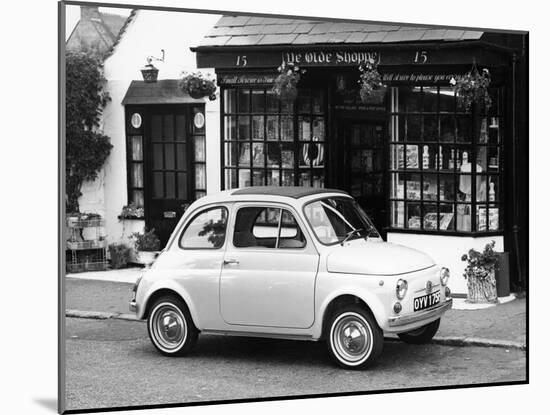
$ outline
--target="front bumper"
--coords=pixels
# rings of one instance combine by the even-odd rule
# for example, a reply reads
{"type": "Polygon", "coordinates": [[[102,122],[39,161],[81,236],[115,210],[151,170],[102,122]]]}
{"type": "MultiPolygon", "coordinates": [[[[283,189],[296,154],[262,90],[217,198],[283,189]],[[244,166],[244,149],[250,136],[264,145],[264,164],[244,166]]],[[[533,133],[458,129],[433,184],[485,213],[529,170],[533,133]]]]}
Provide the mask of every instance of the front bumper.
{"type": "Polygon", "coordinates": [[[137,313],[138,308],[135,300],[131,300],[129,303],[129,311],[132,312],[137,313]]]}
{"type": "Polygon", "coordinates": [[[452,307],[452,299],[448,298],[442,303],[436,307],[425,310],[412,314],[408,314],[389,318],[388,323],[389,327],[394,328],[398,328],[402,326],[405,326],[429,319],[434,320],[442,316],[446,311],[452,307]]]}

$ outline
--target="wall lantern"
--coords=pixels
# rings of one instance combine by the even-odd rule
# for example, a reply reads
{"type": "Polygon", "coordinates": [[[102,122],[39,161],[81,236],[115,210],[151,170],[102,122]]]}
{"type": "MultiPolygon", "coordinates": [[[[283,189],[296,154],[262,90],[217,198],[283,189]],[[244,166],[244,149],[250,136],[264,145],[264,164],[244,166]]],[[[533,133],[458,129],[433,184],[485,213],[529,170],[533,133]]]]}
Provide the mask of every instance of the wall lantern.
{"type": "Polygon", "coordinates": [[[159,69],[154,66],[152,62],[157,61],[164,62],[165,54],[164,49],[161,49],[162,56],[161,58],[157,58],[153,56],[146,57],[147,63],[141,70],[142,75],[145,83],[153,83],[157,81],[158,77],[159,69]]]}

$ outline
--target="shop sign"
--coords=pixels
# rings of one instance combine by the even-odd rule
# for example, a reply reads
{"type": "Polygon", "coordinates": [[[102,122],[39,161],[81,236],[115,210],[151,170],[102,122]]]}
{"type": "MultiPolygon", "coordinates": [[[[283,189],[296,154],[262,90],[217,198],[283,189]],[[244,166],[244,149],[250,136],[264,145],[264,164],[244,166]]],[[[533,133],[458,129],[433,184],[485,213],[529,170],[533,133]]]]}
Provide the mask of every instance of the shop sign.
{"type": "Polygon", "coordinates": [[[272,84],[276,78],[276,74],[217,74],[217,81],[218,85],[244,85],[267,84],[272,84]]]}
{"type": "Polygon", "coordinates": [[[379,64],[381,56],[379,52],[371,51],[353,51],[333,50],[321,50],[319,51],[299,51],[283,52],[282,60],[288,63],[294,63],[298,65],[305,65],[309,66],[318,65],[358,65],[372,59],[379,64]]]}
{"type": "Polygon", "coordinates": [[[449,84],[452,78],[458,79],[464,75],[462,74],[431,73],[382,73],[382,82],[396,82],[419,83],[438,83],[449,84]]]}

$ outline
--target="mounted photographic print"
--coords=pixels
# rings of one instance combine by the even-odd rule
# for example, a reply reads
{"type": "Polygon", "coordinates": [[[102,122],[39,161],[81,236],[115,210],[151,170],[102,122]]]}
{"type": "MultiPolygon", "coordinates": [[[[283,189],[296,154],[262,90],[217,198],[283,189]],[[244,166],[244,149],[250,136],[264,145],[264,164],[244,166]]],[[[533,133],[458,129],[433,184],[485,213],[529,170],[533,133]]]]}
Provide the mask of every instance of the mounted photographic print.
{"type": "Polygon", "coordinates": [[[63,259],[60,342],[60,412],[74,412],[191,405],[527,383],[528,195],[527,32],[283,16],[107,5],[66,1],[60,3],[61,147],[62,190],[65,195],[60,250],[63,259]]]}

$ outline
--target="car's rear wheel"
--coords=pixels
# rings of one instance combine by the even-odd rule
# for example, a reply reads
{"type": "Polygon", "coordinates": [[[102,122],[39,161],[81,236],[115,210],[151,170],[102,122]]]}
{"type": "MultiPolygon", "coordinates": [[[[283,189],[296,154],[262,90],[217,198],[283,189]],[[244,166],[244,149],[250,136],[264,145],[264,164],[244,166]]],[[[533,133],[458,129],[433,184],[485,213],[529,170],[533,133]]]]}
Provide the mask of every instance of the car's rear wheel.
{"type": "Polygon", "coordinates": [[[398,334],[399,338],[403,341],[410,344],[421,344],[428,343],[434,336],[438,330],[440,325],[440,318],[430,323],[415,330],[403,333],[398,334]]]}
{"type": "Polygon", "coordinates": [[[194,325],[187,307],[183,301],[175,296],[166,296],[156,300],[152,306],[147,323],[149,336],[154,346],[163,354],[167,356],[181,356],[191,351],[195,345],[198,335],[198,331],[194,325]]]}
{"type": "Polygon", "coordinates": [[[342,367],[348,369],[362,369],[370,365],[381,353],[383,346],[383,334],[370,312],[357,305],[346,305],[336,310],[331,317],[328,324],[328,330],[327,343],[329,352],[333,360],[342,367]]]}

